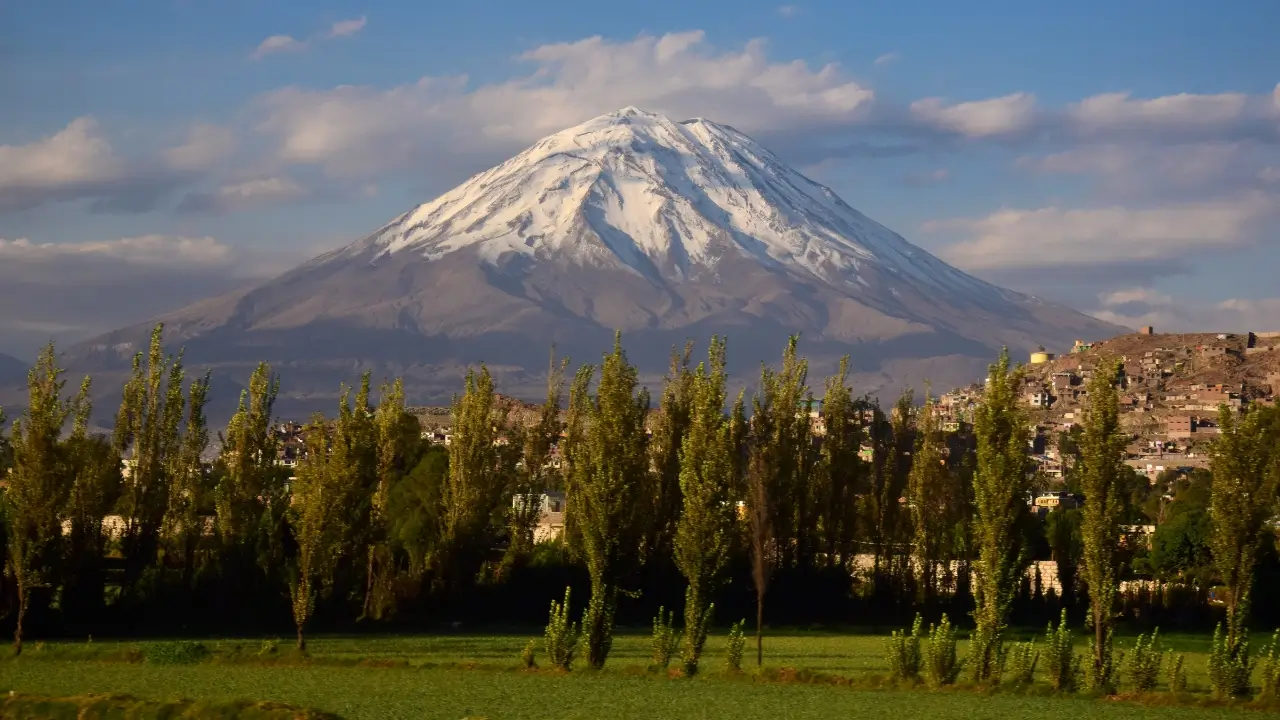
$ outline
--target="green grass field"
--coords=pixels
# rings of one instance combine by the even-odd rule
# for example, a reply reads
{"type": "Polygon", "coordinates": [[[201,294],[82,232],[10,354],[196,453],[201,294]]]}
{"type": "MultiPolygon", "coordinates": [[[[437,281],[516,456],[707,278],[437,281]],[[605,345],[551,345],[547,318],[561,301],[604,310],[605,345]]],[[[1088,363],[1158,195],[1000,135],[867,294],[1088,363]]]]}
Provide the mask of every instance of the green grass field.
{"type": "MultiPolygon", "coordinates": [[[[1031,694],[873,690],[814,684],[766,682],[721,677],[724,638],[722,633],[708,641],[707,674],[690,682],[642,672],[648,660],[648,635],[624,635],[617,638],[606,672],[563,675],[516,672],[517,655],[530,636],[476,636],[472,635],[320,638],[310,641],[310,661],[261,664],[254,659],[262,640],[204,641],[215,653],[212,659],[192,666],[117,661],[135,647],[147,652],[148,643],[109,642],[32,644],[22,658],[0,661],[0,690],[51,695],[118,692],[150,699],[196,698],[212,701],[244,699],[277,701],[335,712],[347,718],[398,718],[519,720],[693,718],[747,720],[770,718],[892,717],[903,718],[1117,718],[1214,718],[1242,712],[1219,708],[1145,706],[1132,703],[1031,694]]],[[[883,639],[875,635],[788,634],[766,638],[766,666],[813,670],[845,677],[884,673],[883,639]]],[[[1172,637],[1166,646],[1186,652],[1192,691],[1206,690],[1206,637],[1172,637]]],[[[1128,648],[1131,638],[1117,643],[1128,648]]]]}

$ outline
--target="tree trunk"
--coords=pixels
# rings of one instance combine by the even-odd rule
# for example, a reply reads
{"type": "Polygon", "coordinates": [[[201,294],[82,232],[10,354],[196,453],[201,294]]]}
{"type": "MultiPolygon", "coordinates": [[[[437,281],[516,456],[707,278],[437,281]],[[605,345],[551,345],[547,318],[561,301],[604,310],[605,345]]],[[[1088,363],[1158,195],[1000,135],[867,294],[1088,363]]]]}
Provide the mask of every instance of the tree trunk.
{"type": "Polygon", "coordinates": [[[763,604],[764,592],[758,589],[757,596],[756,633],[757,665],[762,667],[762,634],[763,612],[763,604]]]}
{"type": "Polygon", "coordinates": [[[23,647],[23,626],[28,603],[28,593],[20,584],[19,589],[19,599],[15,630],[14,634],[13,653],[15,657],[21,655],[23,647]]]}
{"type": "Polygon", "coordinates": [[[305,652],[306,648],[306,641],[303,633],[303,629],[301,625],[298,625],[297,632],[296,649],[300,652],[305,652]]]}

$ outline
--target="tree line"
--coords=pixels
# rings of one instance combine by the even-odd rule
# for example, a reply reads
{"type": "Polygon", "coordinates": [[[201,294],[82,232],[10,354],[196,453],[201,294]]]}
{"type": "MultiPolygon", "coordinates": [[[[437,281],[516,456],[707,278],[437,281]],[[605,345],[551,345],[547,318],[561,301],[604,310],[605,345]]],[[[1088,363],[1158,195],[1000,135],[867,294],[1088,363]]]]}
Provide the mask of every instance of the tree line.
{"type": "Polygon", "coordinates": [[[1100,367],[1091,381],[1087,417],[1057,444],[1070,461],[1066,485],[1084,496],[1083,508],[1036,516],[1028,500],[1048,482],[1036,472],[1028,451],[1033,431],[1018,391],[1023,370],[1000,355],[971,424],[945,430],[927,390],[921,407],[909,390],[889,409],[850,387],[848,358],[815,394],[793,337],[776,366],[764,366],[752,393],[728,396],[724,339],[712,339],[704,361],[693,363],[694,345],[675,349],[659,395],[651,397],[617,339],[611,351],[570,375],[568,358],[550,363],[545,400],[532,420],[509,415],[485,366],[469,372],[452,406],[452,436],[447,448],[424,439],[418,418],[407,412],[401,381],[343,387],[336,414],[310,418],[297,468],[280,467],[273,412],[280,381],[265,363],[255,369],[226,428],[213,432],[204,417],[210,376],[189,378],[179,355],[165,355],[158,325],[147,351],[136,355],[111,434],[90,433],[91,379],[69,394],[54,346],[46,347],[29,374],[29,401],[1,445],[4,573],[0,601],[19,653],[28,628],[67,633],[103,628],[119,632],[188,631],[208,626],[210,609],[242,629],[277,627],[290,617],[301,649],[310,630],[354,622],[382,627],[486,607],[491,622],[524,619],[570,584],[587,592],[580,618],[585,663],[604,666],[620,612],[633,622],[660,604],[682,608],[681,664],[695,673],[711,622],[754,613],[757,662],[763,661],[765,622],[879,623],[921,612],[973,618],[969,670],[980,680],[1001,672],[1009,624],[1028,620],[1027,609],[1069,610],[1092,628],[1092,670],[1106,682],[1120,579],[1146,572],[1215,593],[1224,605],[1226,648],[1244,648],[1257,570],[1276,566],[1272,528],[1280,466],[1280,412],[1265,407],[1221,415],[1222,431],[1207,478],[1197,568],[1166,560],[1159,536],[1152,552],[1122,542],[1121,526],[1166,519],[1167,492],[1127,468],[1117,408],[1118,364],[1100,367]],[[544,490],[566,496],[561,537],[535,542],[544,490]],[[1062,592],[1050,591],[1027,573],[1033,559],[1056,559],[1062,592]]]}

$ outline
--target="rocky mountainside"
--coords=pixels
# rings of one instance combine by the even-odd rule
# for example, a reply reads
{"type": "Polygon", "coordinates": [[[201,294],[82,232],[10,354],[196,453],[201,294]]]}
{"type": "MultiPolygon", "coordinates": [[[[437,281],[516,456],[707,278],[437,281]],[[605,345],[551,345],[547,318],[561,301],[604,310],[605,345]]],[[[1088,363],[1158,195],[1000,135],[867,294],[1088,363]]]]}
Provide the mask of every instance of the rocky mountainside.
{"type": "Polygon", "coordinates": [[[25,380],[30,364],[12,356],[0,352],[0,384],[4,384],[20,382],[25,380]]]}
{"type": "MultiPolygon", "coordinates": [[[[368,367],[377,376],[403,376],[411,402],[439,402],[458,390],[464,366],[484,361],[494,370],[504,393],[538,399],[551,346],[581,363],[596,360],[620,328],[629,354],[649,378],[662,375],[671,346],[728,334],[730,370],[743,383],[757,376],[760,362],[778,357],[787,335],[799,331],[818,383],[843,353],[852,353],[859,390],[894,392],[905,383],[958,384],[977,376],[1003,344],[1020,353],[1034,346],[1109,337],[1121,329],[1060,306],[991,285],[951,267],[865,216],[732,127],[700,119],[679,122],[628,107],[543,139],[517,156],[391,221],[369,235],[256,287],[214,298],[164,316],[167,341],[186,347],[188,363],[214,370],[217,394],[234,397],[253,363],[268,360],[283,374],[281,412],[329,409],[340,382],[368,367]]],[[[92,372],[110,387],[148,335],[150,323],[106,334],[72,350],[73,370],[92,372]]]]}

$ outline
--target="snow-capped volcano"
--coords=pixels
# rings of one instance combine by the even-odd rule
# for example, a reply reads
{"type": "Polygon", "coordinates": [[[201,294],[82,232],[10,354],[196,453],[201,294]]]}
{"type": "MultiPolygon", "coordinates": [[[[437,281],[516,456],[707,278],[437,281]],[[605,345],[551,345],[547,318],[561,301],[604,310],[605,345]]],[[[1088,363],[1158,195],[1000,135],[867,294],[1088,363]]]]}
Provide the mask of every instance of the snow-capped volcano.
{"type": "MultiPolygon", "coordinates": [[[[787,335],[799,332],[817,377],[845,352],[852,352],[860,390],[875,391],[929,378],[940,388],[974,379],[1004,344],[1019,354],[1040,344],[1053,347],[1116,334],[1120,329],[1059,306],[991,285],[953,268],[870,219],[748,137],[728,126],[700,119],[681,121],[627,107],[545,138],[518,155],[393,220],[373,233],[254,288],[207,300],[164,317],[170,342],[187,346],[187,363],[215,368],[233,386],[259,360],[271,361],[284,375],[284,404],[330,398],[363,367],[385,376],[403,376],[412,400],[440,399],[456,390],[461,366],[482,361],[498,371],[505,392],[537,395],[550,346],[585,363],[609,346],[614,329],[622,329],[630,356],[647,374],[661,375],[671,346],[717,334],[728,335],[730,370],[748,382],[762,362],[776,357],[787,335]]],[[[151,329],[149,323],[94,339],[72,353],[96,377],[125,362],[151,329]]]]}
{"type": "Polygon", "coordinates": [[[806,273],[829,283],[856,283],[865,262],[914,281],[952,290],[985,291],[992,289],[958,272],[847,205],[830,190],[800,174],[750,138],[731,127],[698,118],[679,122],[629,106],[546,138],[501,165],[477,175],[451,191],[399,217],[346,252],[417,253],[429,259],[472,247],[489,262],[511,253],[537,258],[558,255],[585,266],[623,267],[643,276],[683,280],[702,279],[729,252],[769,265],[806,273]]]}

